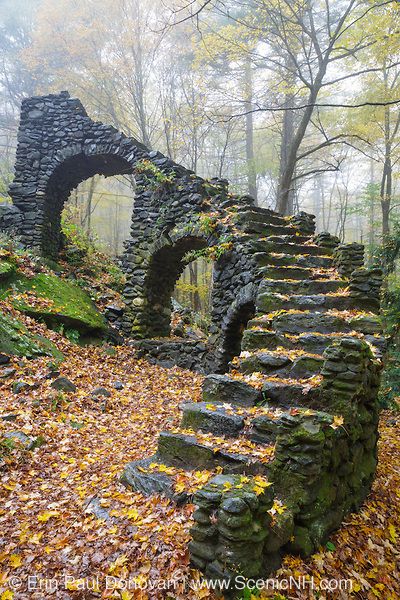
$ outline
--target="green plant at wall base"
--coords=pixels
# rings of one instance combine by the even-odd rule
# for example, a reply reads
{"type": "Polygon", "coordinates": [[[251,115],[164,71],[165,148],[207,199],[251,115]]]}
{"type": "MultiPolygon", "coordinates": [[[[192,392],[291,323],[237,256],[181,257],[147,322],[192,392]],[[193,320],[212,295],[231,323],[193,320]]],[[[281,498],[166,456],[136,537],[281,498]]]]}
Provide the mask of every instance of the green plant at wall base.
{"type": "Polygon", "coordinates": [[[151,185],[152,180],[161,185],[164,184],[170,184],[174,182],[175,177],[174,173],[166,174],[149,160],[144,159],[135,164],[137,165],[135,167],[136,172],[142,174],[152,176],[148,180],[151,185]]]}
{"type": "Polygon", "coordinates": [[[74,248],[83,254],[81,255],[88,254],[95,249],[93,241],[83,229],[73,221],[74,215],[69,211],[64,211],[62,215],[61,226],[61,230],[65,238],[66,245],[67,249],[71,247],[74,248]]]}

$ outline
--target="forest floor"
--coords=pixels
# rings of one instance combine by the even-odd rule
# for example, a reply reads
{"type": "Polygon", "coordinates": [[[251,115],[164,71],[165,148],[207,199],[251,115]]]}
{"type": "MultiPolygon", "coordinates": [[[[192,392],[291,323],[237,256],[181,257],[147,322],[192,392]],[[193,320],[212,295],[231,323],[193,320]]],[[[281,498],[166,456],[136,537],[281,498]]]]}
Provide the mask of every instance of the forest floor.
{"type": "MultiPolygon", "coordinates": [[[[64,394],[51,389],[48,357],[35,360],[15,359],[12,365],[16,372],[0,382],[0,415],[13,420],[0,420],[0,433],[20,431],[30,436],[43,436],[44,444],[32,452],[12,450],[6,457],[6,464],[1,472],[0,495],[0,596],[1,600],[14,599],[74,598],[175,599],[216,598],[211,591],[194,588],[198,574],[190,569],[187,548],[193,506],[179,507],[160,497],[145,498],[118,483],[122,470],[129,461],[153,454],[159,431],[176,427],[180,420],[179,404],[200,399],[201,376],[176,368],[168,370],[136,359],[129,347],[78,347],[55,333],[46,331],[67,358],[60,368],[61,374],[75,382],[78,391],[64,394]],[[90,391],[101,385],[111,391],[111,398],[93,399],[90,391]],[[31,387],[15,394],[12,387],[14,381],[26,382],[31,387]],[[130,578],[142,590],[124,589],[123,580],[130,578]],[[124,387],[119,392],[113,386],[118,380],[124,387]],[[120,582],[123,589],[113,589],[120,582]],[[169,592],[162,588],[173,585],[169,592]]],[[[398,600],[400,596],[399,550],[400,520],[400,415],[386,411],[382,416],[378,474],[371,494],[359,514],[350,516],[341,529],[321,551],[306,560],[287,556],[277,576],[284,590],[286,578],[304,576],[317,587],[322,579],[351,580],[352,592],[348,583],[337,583],[348,590],[320,592],[308,584],[301,590],[263,592],[261,597],[323,599],[345,598],[398,600]]],[[[31,324],[41,333],[42,324],[31,324]]]]}

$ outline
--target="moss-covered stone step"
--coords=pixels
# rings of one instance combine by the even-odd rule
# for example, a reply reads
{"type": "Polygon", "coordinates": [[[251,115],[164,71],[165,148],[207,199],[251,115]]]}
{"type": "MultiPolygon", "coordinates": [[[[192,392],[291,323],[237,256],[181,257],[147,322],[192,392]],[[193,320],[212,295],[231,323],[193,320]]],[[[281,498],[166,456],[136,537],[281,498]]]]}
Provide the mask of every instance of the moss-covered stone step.
{"type": "Polygon", "coordinates": [[[294,382],[290,379],[285,380],[284,378],[278,380],[273,378],[263,383],[262,390],[262,394],[265,401],[269,406],[278,407],[284,409],[299,406],[311,407],[315,406],[319,406],[321,394],[321,388],[314,383],[303,382],[294,382]]]}
{"type": "MultiPolygon", "coordinates": [[[[214,404],[203,402],[197,403],[189,403],[182,405],[183,416],[182,417],[181,427],[198,431],[209,432],[218,435],[224,435],[228,437],[237,437],[243,430],[245,426],[245,416],[242,414],[238,414],[236,406],[225,404],[214,404]]],[[[239,409],[240,413],[244,413],[244,409],[239,409]]]]}
{"type": "Polygon", "coordinates": [[[281,237],[274,241],[267,241],[265,251],[294,255],[298,255],[305,254],[309,256],[328,257],[332,256],[333,251],[309,243],[303,244],[292,242],[286,242],[281,237]]]}
{"type": "Polygon", "coordinates": [[[329,334],[330,333],[346,333],[354,331],[368,335],[373,335],[380,332],[381,327],[380,323],[380,319],[377,315],[369,314],[365,314],[355,315],[337,312],[332,314],[327,312],[298,312],[292,311],[283,312],[279,311],[264,317],[259,317],[252,320],[247,324],[250,329],[253,327],[296,335],[306,332],[312,332],[329,334]]]}
{"type": "MultiPolygon", "coordinates": [[[[306,419],[307,410],[302,406],[294,406],[288,411],[279,411],[267,410],[265,414],[260,415],[253,419],[248,434],[249,438],[256,443],[263,444],[270,444],[275,442],[279,434],[287,431],[288,427],[292,426],[299,423],[300,419],[306,419]]],[[[320,442],[323,438],[322,434],[315,436],[315,433],[310,427],[308,439],[309,442],[320,442]]],[[[310,419],[313,417],[310,413],[310,419]]],[[[310,408],[308,412],[312,412],[310,408]]]]}
{"type": "Polygon", "coordinates": [[[251,352],[243,352],[237,361],[238,370],[242,373],[247,374],[258,372],[281,377],[294,378],[306,378],[311,377],[317,374],[321,371],[324,361],[322,356],[308,354],[304,354],[297,356],[287,354],[283,351],[270,352],[263,350],[251,352]]]}
{"type": "Polygon", "coordinates": [[[243,210],[239,209],[235,216],[234,221],[238,224],[244,224],[250,222],[254,223],[271,224],[283,226],[288,226],[288,221],[282,216],[268,209],[264,209],[259,207],[253,207],[243,210]]]}
{"type": "Polygon", "coordinates": [[[288,281],[288,276],[287,279],[276,280],[271,278],[264,278],[260,284],[259,295],[274,293],[279,293],[289,295],[307,295],[335,293],[342,289],[346,289],[346,282],[341,280],[327,279],[314,279],[294,280],[288,281]]]}
{"type": "Polygon", "coordinates": [[[269,244],[273,244],[275,248],[279,244],[294,244],[301,245],[301,248],[303,248],[303,245],[312,243],[312,237],[305,235],[299,233],[294,231],[294,232],[287,234],[281,235],[277,235],[271,234],[265,237],[265,241],[269,244]]]}
{"type": "Polygon", "coordinates": [[[50,340],[38,335],[31,334],[25,326],[17,319],[0,312],[0,352],[5,355],[24,356],[30,358],[44,355],[53,357],[61,361],[64,358],[62,354],[50,340]]]}
{"type": "MultiPolygon", "coordinates": [[[[238,452],[222,450],[217,448],[219,443],[217,438],[214,447],[200,443],[195,435],[188,435],[184,433],[179,433],[161,432],[159,437],[157,455],[162,463],[172,465],[184,469],[205,469],[213,471],[219,467],[226,473],[266,474],[269,466],[251,454],[242,454],[238,452]]],[[[272,448],[271,450],[271,460],[272,458],[272,448]]],[[[210,440],[212,444],[212,438],[210,440]]]]}
{"type": "Polygon", "coordinates": [[[243,335],[241,347],[243,351],[252,351],[262,349],[267,349],[274,350],[279,347],[291,349],[296,347],[285,335],[270,329],[246,329],[243,335]]]}
{"type": "Polygon", "coordinates": [[[6,260],[0,260],[0,282],[2,282],[6,281],[14,274],[16,270],[16,266],[13,262],[6,260]]]}
{"type": "Polygon", "coordinates": [[[202,389],[202,396],[205,403],[226,403],[246,407],[251,407],[262,401],[262,396],[260,391],[243,382],[226,375],[211,374],[204,378],[202,389]]]}
{"type": "MultiPolygon", "coordinates": [[[[343,333],[332,334],[326,335],[313,332],[307,332],[296,335],[286,335],[273,330],[255,329],[247,329],[244,333],[242,341],[242,350],[247,351],[252,351],[262,349],[267,349],[274,350],[280,347],[294,350],[301,349],[314,354],[322,354],[326,348],[343,337],[343,333]]],[[[378,349],[381,353],[385,350],[386,344],[386,339],[382,336],[355,334],[355,338],[361,335],[363,339],[378,349]]],[[[345,337],[352,337],[351,333],[347,333],[345,337]]]]}
{"type": "Polygon", "coordinates": [[[176,492],[175,486],[174,477],[167,473],[152,469],[151,465],[157,462],[157,456],[153,456],[144,459],[133,461],[127,464],[121,476],[121,483],[135,491],[139,492],[145,496],[160,495],[168,498],[180,505],[186,503],[189,499],[189,494],[185,492],[176,492]]]}
{"type": "MultiPolygon", "coordinates": [[[[287,426],[288,421],[293,421],[293,416],[283,409],[282,402],[278,408],[264,407],[256,409],[258,414],[254,414],[254,409],[246,409],[225,405],[211,405],[204,403],[190,403],[182,406],[183,416],[181,426],[192,430],[215,434],[215,435],[236,438],[240,436],[246,437],[257,444],[271,444],[275,442],[282,426],[287,426]]],[[[301,405],[293,403],[293,407],[297,407],[296,412],[303,409],[301,405]]]]}
{"type": "Polygon", "coordinates": [[[300,310],[317,310],[322,312],[333,309],[342,310],[354,310],[367,309],[375,312],[379,312],[379,301],[371,299],[370,301],[361,302],[357,299],[339,292],[335,295],[318,294],[302,295],[292,295],[288,296],[276,293],[263,293],[258,295],[256,305],[257,312],[264,312],[269,313],[270,311],[295,309],[300,310]]]}
{"type": "Polygon", "coordinates": [[[289,225],[275,225],[271,223],[265,223],[254,221],[245,221],[247,222],[237,224],[238,228],[245,233],[258,234],[264,236],[287,235],[296,236],[296,229],[289,225]]]}
{"type": "Polygon", "coordinates": [[[332,253],[331,251],[326,252],[324,248],[314,245],[308,243],[304,244],[298,243],[296,237],[296,243],[292,242],[285,242],[286,236],[271,236],[263,238],[252,236],[246,236],[244,235],[240,238],[245,240],[246,246],[250,248],[253,252],[286,254],[291,255],[301,255],[305,254],[309,256],[318,257],[331,257],[332,253]]]}
{"type": "Polygon", "coordinates": [[[260,275],[264,278],[278,280],[300,280],[309,279],[314,273],[313,269],[309,268],[292,266],[293,267],[285,266],[269,266],[265,267],[261,267],[259,271],[260,275]]]}
{"type": "Polygon", "coordinates": [[[261,266],[295,266],[309,268],[311,267],[316,268],[331,268],[333,263],[333,259],[329,257],[308,255],[306,254],[289,254],[279,253],[279,248],[276,248],[273,253],[263,252],[258,252],[253,255],[253,257],[257,264],[261,266]]]}

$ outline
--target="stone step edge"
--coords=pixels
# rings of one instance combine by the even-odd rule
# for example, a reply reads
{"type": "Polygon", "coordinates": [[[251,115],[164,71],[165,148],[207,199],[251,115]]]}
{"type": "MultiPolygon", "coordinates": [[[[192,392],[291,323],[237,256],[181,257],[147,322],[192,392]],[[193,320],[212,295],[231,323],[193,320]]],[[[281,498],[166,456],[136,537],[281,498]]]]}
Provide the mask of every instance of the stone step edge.
{"type": "MultiPolygon", "coordinates": [[[[192,470],[196,468],[200,470],[213,470],[213,468],[222,467],[222,472],[229,473],[258,474],[266,474],[268,468],[268,464],[272,459],[267,462],[263,462],[260,458],[249,453],[244,454],[239,451],[230,451],[222,449],[215,449],[199,441],[195,433],[179,432],[178,428],[178,433],[166,431],[160,432],[158,442],[157,456],[160,457],[162,463],[173,466],[177,466],[185,470],[192,470]],[[200,453],[200,460],[196,463],[190,455],[196,447],[195,454],[200,453]],[[176,445],[177,449],[175,453],[168,449],[168,441],[176,445]]],[[[271,446],[265,444],[265,450],[271,446]]],[[[244,441],[250,441],[246,438],[243,438],[244,441]]]]}
{"type": "MultiPolygon", "coordinates": [[[[373,346],[379,346],[386,343],[386,338],[382,335],[376,337],[372,334],[365,334],[361,332],[334,332],[327,334],[311,331],[307,331],[300,334],[289,334],[285,332],[278,332],[272,329],[258,328],[245,329],[244,337],[248,333],[261,333],[272,338],[278,336],[282,339],[282,343],[298,344],[300,350],[302,346],[304,338],[313,336],[322,343],[329,342],[333,343],[338,341],[344,337],[348,337],[356,339],[360,339],[365,341],[373,346]]],[[[273,348],[266,347],[264,348],[257,348],[251,349],[243,348],[243,350],[251,352],[260,350],[273,351],[273,348]]],[[[289,350],[296,350],[296,347],[292,348],[283,346],[277,346],[289,350]]],[[[315,352],[315,354],[320,354],[320,352],[315,352]]]]}

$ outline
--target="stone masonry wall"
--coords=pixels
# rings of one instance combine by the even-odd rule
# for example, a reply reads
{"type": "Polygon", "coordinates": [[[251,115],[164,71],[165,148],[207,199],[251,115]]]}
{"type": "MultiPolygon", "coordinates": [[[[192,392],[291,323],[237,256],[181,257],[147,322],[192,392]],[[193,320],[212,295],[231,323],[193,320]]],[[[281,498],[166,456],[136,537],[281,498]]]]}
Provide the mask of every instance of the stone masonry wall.
{"type": "Polygon", "coordinates": [[[164,337],[170,335],[171,293],[185,265],[183,259],[188,253],[208,250],[214,260],[213,307],[210,347],[211,366],[224,370],[230,358],[232,344],[239,351],[241,329],[253,312],[257,283],[260,279],[259,266],[251,257],[255,252],[245,226],[246,220],[260,217],[255,213],[245,214],[254,207],[254,200],[248,197],[238,198],[229,193],[227,182],[222,180],[206,181],[156,151],[149,152],[142,144],[111,127],[90,119],[79,100],[71,98],[66,91],[59,94],[25,99],[22,104],[14,182],[9,187],[14,206],[2,207],[0,215],[0,227],[4,231],[18,236],[24,245],[52,258],[57,256],[61,241],[60,223],[63,207],[72,190],[81,182],[95,174],[110,176],[118,174],[133,174],[137,187],[132,193],[133,210],[131,233],[122,262],[128,279],[124,294],[126,306],[121,322],[122,334],[137,338],[164,337]]]}

